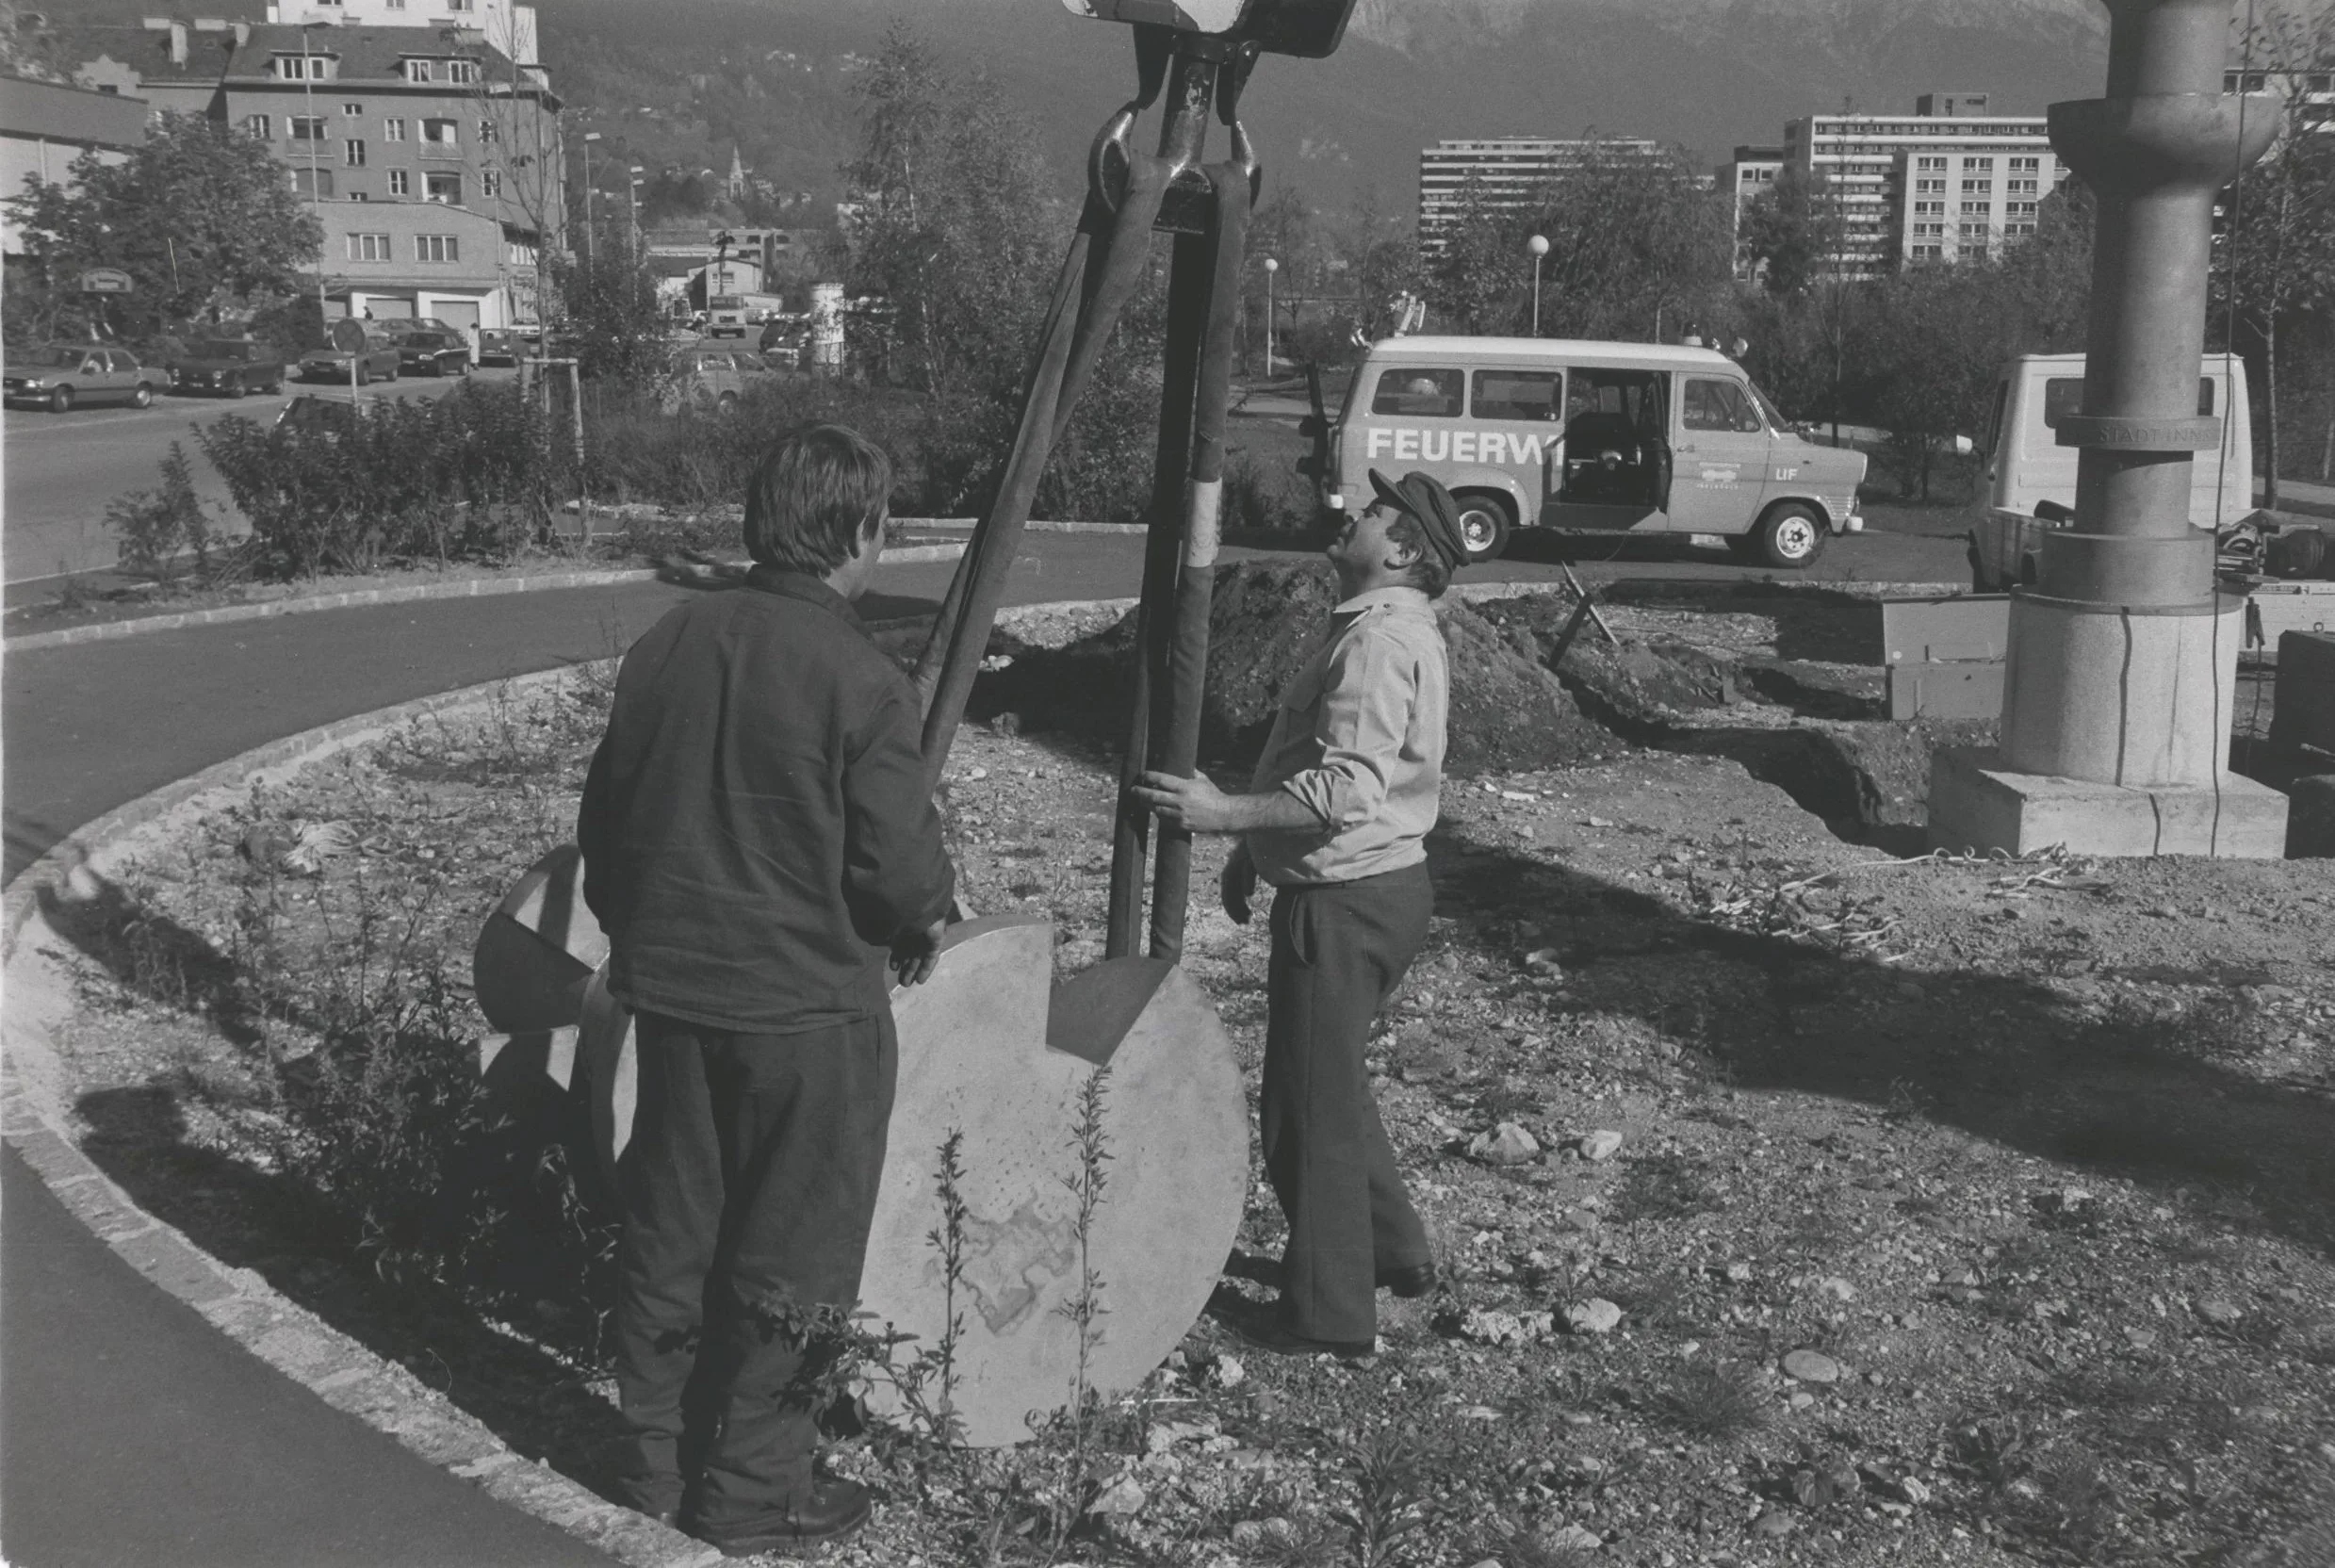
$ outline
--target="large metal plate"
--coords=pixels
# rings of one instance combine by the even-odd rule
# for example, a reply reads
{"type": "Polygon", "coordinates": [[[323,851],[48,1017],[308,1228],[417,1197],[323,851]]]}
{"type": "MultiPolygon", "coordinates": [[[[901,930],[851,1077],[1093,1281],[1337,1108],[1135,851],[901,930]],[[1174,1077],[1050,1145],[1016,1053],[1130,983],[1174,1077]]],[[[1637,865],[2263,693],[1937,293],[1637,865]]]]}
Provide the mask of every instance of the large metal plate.
{"type": "MultiPolygon", "coordinates": [[[[970,1443],[999,1446],[1027,1438],[1031,1421],[1070,1403],[1079,1366],[1079,1330],[1067,1313],[1091,1266],[1102,1309],[1087,1352],[1086,1382],[1105,1398],[1137,1385],[1199,1318],[1233,1241],[1249,1177],[1248,1111],[1233,1051],[1211,1003],[1178,967],[1152,959],[1110,960],[1053,987],[1052,923],[1024,917],[989,917],[953,927],[931,979],[892,994],[900,1044],[900,1079],[860,1298],[876,1320],[916,1336],[900,1359],[939,1345],[949,1321],[949,1290],[935,1236],[943,1222],[936,1174],[942,1142],[961,1132],[964,1266],[956,1287],[954,1407],[970,1443]],[[1108,1161],[1093,1225],[1079,1236],[1076,1136],[1081,1092],[1094,1072],[1107,1068],[1102,1124],[1108,1161]]],[[[601,1159],[613,1167],[629,1143],[638,1075],[631,1016],[606,989],[604,965],[580,992],[580,1046],[601,1159]]],[[[581,911],[573,859],[539,866],[547,882],[509,900],[531,935],[543,934],[542,908],[581,911]]],[[[896,1414],[897,1396],[879,1386],[873,1403],[896,1414]]]]}

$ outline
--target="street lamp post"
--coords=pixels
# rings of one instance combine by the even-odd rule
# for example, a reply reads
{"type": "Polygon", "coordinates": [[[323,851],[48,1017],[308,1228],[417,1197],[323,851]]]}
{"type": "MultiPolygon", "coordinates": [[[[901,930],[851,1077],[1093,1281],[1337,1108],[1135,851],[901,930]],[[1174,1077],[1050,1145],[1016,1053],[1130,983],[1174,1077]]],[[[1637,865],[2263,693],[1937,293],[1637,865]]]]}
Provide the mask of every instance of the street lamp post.
{"type": "Polygon", "coordinates": [[[1274,278],[1279,267],[1278,260],[1270,256],[1264,258],[1263,267],[1265,276],[1266,305],[1265,339],[1265,377],[1269,381],[1273,374],[1274,314],[1274,278]]]}
{"type": "Polygon", "coordinates": [[[628,209],[633,263],[637,268],[640,262],[641,238],[638,216],[638,192],[642,184],[643,169],[639,166],[629,166],[629,171],[628,209]]]}
{"type": "Polygon", "coordinates": [[[1531,335],[1537,338],[1541,331],[1541,283],[1543,260],[1550,249],[1549,241],[1543,235],[1535,234],[1528,238],[1527,249],[1532,259],[1533,276],[1532,280],[1531,335]]]}

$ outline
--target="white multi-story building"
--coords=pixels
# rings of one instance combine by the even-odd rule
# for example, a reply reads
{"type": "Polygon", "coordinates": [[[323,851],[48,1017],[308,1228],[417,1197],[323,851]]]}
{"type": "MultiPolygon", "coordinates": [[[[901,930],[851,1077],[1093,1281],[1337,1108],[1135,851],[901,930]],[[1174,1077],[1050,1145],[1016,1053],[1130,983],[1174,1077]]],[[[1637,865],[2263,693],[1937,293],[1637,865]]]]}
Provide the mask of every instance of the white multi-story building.
{"type": "Polygon", "coordinates": [[[1984,93],[1933,93],[1919,96],[1913,115],[1846,114],[1811,116],[1787,124],[1784,156],[1823,192],[1839,228],[1825,266],[1834,275],[1869,278],[1903,264],[1951,262],[1989,255],[2034,232],[2041,201],[2057,188],[2066,173],[2049,146],[2047,121],[2041,116],[1993,116],[1984,93]]]}
{"type": "Polygon", "coordinates": [[[480,31],[484,41],[521,67],[538,67],[536,8],[512,4],[512,0],[269,0],[265,20],[271,24],[303,25],[316,23],[364,27],[456,27],[480,31]]]}
{"type": "Polygon", "coordinates": [[[1423,253],[1439,254],[1461,218],[1472,188],[1480,193],[1479,209],[1494,215],[1531,208],[1541,202],[1548,187],[1599,160],[1646,159],[1664,155],[1659,144],[1644,139],[1568,139],[1539,138],[1445,139],[1420,154],[1418,239],[1423,253]]]}

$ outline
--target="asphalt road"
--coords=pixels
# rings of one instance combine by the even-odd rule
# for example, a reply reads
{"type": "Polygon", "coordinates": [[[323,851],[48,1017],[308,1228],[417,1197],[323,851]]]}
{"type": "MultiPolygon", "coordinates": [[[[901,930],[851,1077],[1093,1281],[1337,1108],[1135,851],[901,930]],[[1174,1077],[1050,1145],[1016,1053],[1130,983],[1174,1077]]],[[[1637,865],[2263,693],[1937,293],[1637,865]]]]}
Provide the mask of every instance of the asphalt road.
{"type": "MultiPolygon", "coordinates": [[[[0,572],[11,588],[46,578],[110,567],[117,560],[115,540],[103,521],[108,503],[125,493],[158,485],[158,466],[173,439],[182,442],[190,457],[199,494],[226,505],[226,490],[192,440],[192,429],[226,414],[270,421],[291,395],[303,391],[348,397],[347,388],[291,381],[284,395],[230,400],[163,395],[149,408],[83,407],[62,416],[13,406],[0,415],[5,468],[0,480],[0,572]]],[[[396,384],[368,387],[366,394],[433,399],[460,384],[459,379],[401,378],[396,384]]],[[[514,372],[499,368],[475,372],[482,380],[507,379],[514,372]]]]}

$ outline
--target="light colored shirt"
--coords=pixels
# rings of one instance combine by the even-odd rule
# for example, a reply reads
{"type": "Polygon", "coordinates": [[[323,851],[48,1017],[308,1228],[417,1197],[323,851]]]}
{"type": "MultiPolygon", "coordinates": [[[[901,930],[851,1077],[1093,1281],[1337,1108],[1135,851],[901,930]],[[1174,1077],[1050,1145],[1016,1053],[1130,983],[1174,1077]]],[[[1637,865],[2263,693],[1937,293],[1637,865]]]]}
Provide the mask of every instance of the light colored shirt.
{"type": "Polygon", "coordinates": [[[1360,595],[1335,607],[1328,643],[1287,682],[1250,792],[1282,790],[1305,805],[1318,821],[1316,829],[1252,831],[1243,836],[1261,877],[1277,887],[1343,882],[1401,869],[1425,859],[1424,839],[1437,820],[1449,698],[1445,648],[1429,597],[1415,588],[1394,586],[1360,595]]]}

